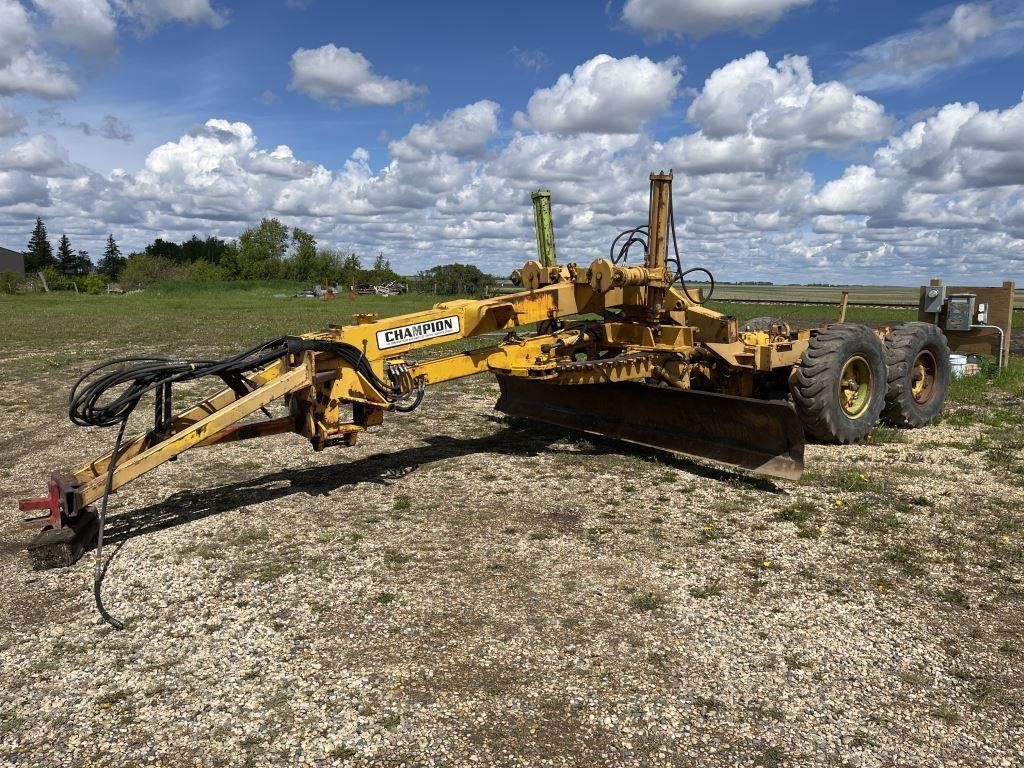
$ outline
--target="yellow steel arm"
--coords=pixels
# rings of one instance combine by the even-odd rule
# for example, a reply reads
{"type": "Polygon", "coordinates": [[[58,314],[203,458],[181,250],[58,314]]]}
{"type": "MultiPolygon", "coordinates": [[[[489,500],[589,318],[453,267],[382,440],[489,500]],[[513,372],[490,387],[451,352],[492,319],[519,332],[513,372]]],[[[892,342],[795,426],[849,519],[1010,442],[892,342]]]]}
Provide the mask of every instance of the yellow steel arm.
{"type": "MultiPolygon", "coordinates": [[[[342,358],[323,352],[310,352],[298,360],[280,359],[249,377],[253,391],[241,398],[229,387],[176,416],[162,433],[151,431],[132,437],[121,446],[111,486],[112,491],[192,448],[286,431],[294,431],[310,439],[316,449],[328,446],[335,438],[350,445],[358,432],[382,422],[384,412],[394,407],[374,385],[342,358]],[[290,416],[263,422],[242,421],[273,401],[287,396],[291,404],[290,416]],[[346,404],[354,406],[352,421],[341,421],[341,407],[346,404]]],[[[621,289],[598,294],[588,283],[564,282],[483,301],[461,300],[439,303],[429,310],[378,320],[362,316],[359,323],[299,337],[345,343],[360,350],[379,378],[387,377],[387,364],[414,350],[495,332],[522,330],[527,326],[618,306],[622,300],[621,289]]],[[[429,385],[490,371],[523,374],[544,343],[558,341],[558,333],[537,335],[408,366],[413,380],[429,385]]],[[[72,514],[102,497],[112,453],[108,451],[61,478],[72,514]]]]}

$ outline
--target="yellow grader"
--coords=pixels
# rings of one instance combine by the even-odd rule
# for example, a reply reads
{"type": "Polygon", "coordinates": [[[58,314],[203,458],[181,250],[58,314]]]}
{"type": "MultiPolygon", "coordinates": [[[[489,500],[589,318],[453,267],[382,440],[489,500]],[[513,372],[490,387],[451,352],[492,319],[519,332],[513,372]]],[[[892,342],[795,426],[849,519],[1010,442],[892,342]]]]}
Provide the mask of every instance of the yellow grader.
{"type": "Polygon", "coordinates": [[[941,410],[950,373],[948,347],[939,328],[919,322],[877,331],[845,322],[811,330],[794,330],[779,321],[740,328],[736,319],[703,307],[715,284],[705,269],[682,270],[677,247],[671,193],[672,173],[651,174],[648,223],[619,234],[608,256],[585,265],[556,263],[549,195],[533,194],[539,257],[512,274],[521,291],[484,300],[448,300],[425,311],[387,318],[359,314],[354,325],[333,325],[324,331],[272,340],[224,360],[133,358],[111,361],[87,372],[71,391],[70,416],[75,424],[120,427],[113,449],[50,481],[46,497],[21,501],[21,510],[36,513],[28,523],[45,529],[33,546],[66,545],[91,517],[97,532],[96,595],[99,603],[103,527],[109,494],[190,449],[293,431],[309,440],[314,450],[352,445],[362,431],[382,424],[386,414],[411,412],[423,401],[427,387],[478,374],[493,373],[501,389],[496,408],[506,414],[720,462],[754,472],[792,480],[802,474],[805,432],[817,440],[846,443],[865,438],[881,417],[895,425],[917,427],[931,422],[941,410]],[[192,407],[174,412],[172,386],[206,376],[223,379],[225,389],[192,407]],[[409,359],[410,352],[458,340],[504,334],[500,342],[427,360],[409,359]],[[155,394],[154,422],[149,431],[124,439],[129,416],[147,393],[155,394]],[[685,283],[694,271],[710,279],[708,296],[685,283]],[[283,399],[288,413],[272,417],[266,406],[283,399]],[[630,252],[643,251],[643,262],[627,263],[630,252]]]}

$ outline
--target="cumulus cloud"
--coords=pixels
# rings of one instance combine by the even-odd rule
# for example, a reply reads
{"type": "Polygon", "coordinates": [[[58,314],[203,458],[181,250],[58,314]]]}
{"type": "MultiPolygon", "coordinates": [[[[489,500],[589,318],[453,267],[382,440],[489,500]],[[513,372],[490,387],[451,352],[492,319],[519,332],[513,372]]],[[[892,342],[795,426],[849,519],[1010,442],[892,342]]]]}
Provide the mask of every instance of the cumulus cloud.
{"type": "Polygon", "coordinates": [[[776,140],[790,139],[810,148],[823,149],[840,147],[855,141],[875,140],[884,137],[889,127],[881,105],[837,82],[815,84],[807,57],[787,56],[772,67],[764,51],[756,51],[714,71],[688,109],[688,116],[708,137],[716,139],[745,134],[776,140]]]}
{"type": "Polygon", "coordinates": [[[29,206],[38,207],[47,207],[50,203],[47,184],[45,179],[22,171],[0,171],[0,207],[13,207],[15,215],[29,206]]]}
{"type": "Polygon", "coordinates": [[[107,0],[34,0],[35,4],[52,18],[51,29],[54,37],[61,43],[75,47],[93,55],[109,55],[115,53],[117,25],[113,9],[107,0]]]}
{"type": "Polygon", "coordinates": [[[686,116],[700,128],[697,132],[669,141],[668,150],[680,168],[695,174],[750,171],[773,172],[788,163],[801,160],[811,150],[835,150],[860,142],[880,140],[887,135],[891,123],[881,105],[837,82],[815,83],[807,58],[797,56],[785,57],[773,67],[764,51],[756,51],[714,71],[690,105],[686,116]]]}
{"type": "MultiPolygon", "coordinates": [[[[49,19],[49,37],[67,47],[75,48],[84,55],[97,57],[115,54],[119,21],[137,26],[145,34],[165,23],[188,22],[219,27],[226,23],[226,16],[210,4],[210,0],[33,0],[42,14],[34,17],[36,21],[49,19]]],[[[0,0],[0,95],[26,93],[52,99],[68,98],[75,95],[78,89],[65,63],[54,59],[43,49],[38,32],[24,5],[17,0],[0,0]]]]}
{"type": "Polygon", "coordinates": [[[873,168],[861,164],[846,168],[841,179],[831,181],[825,184],[817,198],[819,209],[826,212],[849,214],[867,214],[876,213],[898,202],[900,190],[894,179],[879,176],[873,168]]]}
{"type": "Polygon", "coordinates": [[[219,27],[226,23],[226,15],[212,6],[208,0],[34,0],[35,5],[51,19],[51,35],[58,41],[93,56],[109,56],[117,51],[116,41],[119,21],[135,26],[146,34],[165,23],[184,22],[219,27]]]}
{"type": "Polygon", "coordinates": [[[98,253],[112,228],[125,249],[139,248],[157,236],[183,239],[195,232],[231,238],[266,215],[313,232],[322,244],[373,254],[383,248],[400,272],[413,273],[440,260],[469,262],[500,275],[534,256],[529,191],[544,186],[552,191],[559,251],[583,263],[604,254],[616,232],[646,220],[648,171],[675,166],[677,230],[686,265],[708,264],[720,278],[809,281],[869,280],[913,283],[937,274],[949,280],[1016,278],[1024,273],[1024,160],[1019,136],[1024,128],[1024,102],[1002,110],[983,110],[975,104],[949,104],[892,136],[882,107],[838,83],[815,81],[806,61],[795,56],[773,64],[757,52],[716,69],[693,98],[689,124],[664,140],[643,131],[562,133],[526,126],[503,132],[501,109],[494,101],[478,101],[417,124],[389,143],[387,155],[375,161],[358,146],[339,166],[327,167],[284,146],[263,145],[247,122],[213,119],[150,151],[140,169],[101,175],[75,164],[51,137],[29,137],[0,155],[0,237],[25,240],[37,215],[98,253]],[[814,176],[805,164],[808,153],[846,151],[859,145],[870,155],[840,173],[814,176]]]}
{"type": "Polygon", "coordinates": [[[656,33],[672,32],[679,35],[699,37],[726,29],[739,29],[754,32],[762,30],[778,21],[785,13],[796,7],[808,5],[814,0],[627,0],[622,13],[622,18],[635,29],[656,33]]]}
{"type": "Polygon", "coordinates": [[[565,134],[598,133],[636,133],[645,122],[664,111],[674,99],[682,75],[680,59],[674,57],[662,62],[655,62],[645,57],[631,56],[620,59],[601,54],[576,67],[571,74],[562,74],[553,86],[535,91],[528,102],[527,111],[530,124],[538,130],[565,134]]]}
{"type": "Polygon", "coordinates": [[[47,98],[68,98],[78,91],[64,65],[51,59],[38,48],[38,41],[24,7],[15,0],[0,0],[0,18],[3,22],[0,26],[0,95],[27,93],[47,98]]]}
{"type": "Polygon", "coordinates": [[[373,105],[394,105],[426,90],[421,86],[415,85],[405,80],[397,80],[375,73],[370,62],[360,53],[330,44],[314,49],[299,49],[293,53],[291,60],[292,80],[289,88],[304,93],[318,101],[336,107],[343,102],[373,105]]]}
{"type": "Polygon", "coordinates": [[[446,113],[441,120],[431,123],[414,125],[405,137],[390,145],[391,156],[405,160],[445,153],[460,156],[478,156],[483,153],[486,143],[497,131],[500,106],[493,101],[483,100],[446,113]]]}
{"type": "Polygon", "coordinates": [[[918,28],[892,36],[866,47],[853,55],[846,79],[852,86],[862,90],[877,90],[913,87],[946,70],[979,60],[1008,57],[1024,49],[1024,13],[1018,4],[996,3],[968,3],[957,6],[949,16],[939,16],[940,11],[929,14],[918,28]]]}
{"type": "Polygon", "coordinates": [[[84,169],[69,162],[67,151],[53,137],[46,135],[35,135],[17,144],[0,154],[0,169],[7,171],[24,171],[40,177],[53,177],[74,178],[81,175],[84,169]]]}
{"type": "Polygon", "coordinates": [[[819,211],[835,214],[872,214],[867,223],[875,228],[912,227],[974,228],[998,232],[1015,223],[1015,212],[1024,189],[1024,148],[1019,137],[1024,134],[1024,101],[1009,109],[982,111],[976,103],[946,105],[926,120],[919,121],[875,151],[871,166],[858,165],[848,169],[841,178],[825,184],[813,202],[819,211]]]}

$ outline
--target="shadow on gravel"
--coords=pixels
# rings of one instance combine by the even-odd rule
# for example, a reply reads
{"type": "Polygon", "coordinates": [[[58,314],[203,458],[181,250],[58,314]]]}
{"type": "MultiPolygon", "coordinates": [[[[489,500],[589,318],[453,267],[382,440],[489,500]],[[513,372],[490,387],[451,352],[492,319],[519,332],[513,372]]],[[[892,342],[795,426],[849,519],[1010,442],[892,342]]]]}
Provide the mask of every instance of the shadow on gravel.
{"type": "Polygon", "coordinates": [[[495,453],[505,456],[532,457],[547,450],[556,442],[570,440],[575,442],[574,456],[592,456],[614,454],[637,457],[710,480],[745,486],[750,489],[775,494],[786,493],[770,480],[704,465],[670,453],[569,431],[504,417],[486,416],[489,420],[501,426],[499,430],[486,436],[463,438],[442,435],[425,438],[426,445],[363,457],[355,461],[298,469],[284,469],[246,480],[209,488],[180,491],[160,502],[108,518],[104,540],[112,544],[122,543],[137,536],[299,493],[325,496],[341,488],[367,482],[385,484],[409,475],[425,464],[481,453],[495,453]]]}

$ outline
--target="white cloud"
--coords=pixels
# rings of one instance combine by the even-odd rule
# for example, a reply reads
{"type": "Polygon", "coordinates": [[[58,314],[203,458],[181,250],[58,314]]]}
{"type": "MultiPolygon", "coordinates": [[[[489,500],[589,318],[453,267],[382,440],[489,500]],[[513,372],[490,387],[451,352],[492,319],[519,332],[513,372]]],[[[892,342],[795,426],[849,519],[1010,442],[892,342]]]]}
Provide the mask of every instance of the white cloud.
{"type": "Polygon", "coordinates": [[[312,163],[301,162],[296,159],[290,147],[284,145],[280,145],[270,152],[259,150],[251,153],[245,167],[251,172],[286,179],[298,179],[307,178],[316,171],[316,166],[312,163]]]}
{"type": "Polygon", "coordinates": [[[878,176],[873,168],[862,165],[856,165],[847,168],[841,178],[826,183],[817,198],[819,210],[831,213],[854,214],[867,214],[876,213],[897,202],[900,194],[899,186],[894,180],[878,176]]]}
{"type": "Polygon", "coordinates": [[[26,126],[27,122],[24,116],[11,110],[3,104],[0,104],[0,138],[5,137],[13,136],[21,133],[26,126]]]}
{"type": "Polygon", "coordinates": [[[124,22],[136,25],[146,34],[164,24],[182,22],[221,27],[227,22],[224,13],[212,7],[209,0],[32,0],[51,20],[51,33],[57,41],[95,56],[108,56],[115,53],[119,19],[124,22]]]}
{"type": "Polygon", "coordinates": [[[926,16],[920,27],[886,38],[855,53],[845,81],[861,90],[881,90],[913,87],[946,70],[979,60],[1008,57],[1024,49],[1024,13],[1018,4],[967,3],[957,6],[950,16],[937,11],[926,16]]]}
{"type": "Polygon", "coordinates": [[[113,9],[107,0],[34,0],[35,4],[52,18],[52,33],[59,42],[78,48],[92,55],[112,55],[116,50],[116,38],[117,26],[113,9]]]}
{"type": "Polygon", "coordinates": [[[483,153],[486,143],[497,131],[499,105],[493,101],[483,100],[446,113],[442,119],[434,123],[414,125],[405,137],[390,145],[391,156],[406,160],[443,153],[459,156],[477,156],[483,153]]]}
{"type": "Polygon", "coordinates": [[[958,5],[948,23],[948,27],[955,37],[965,43],[970,44],[981,38],[990,36],[1000,28],[1001,24],[992,17],[990,7],[986,4],[972,4],[958,5]]]}
{"type": "Polygon", "coordinates": [[[415,85],[405,80],[397,80],[374,73],[370,62],[360,53],[330,43],[316,49],[299,49],[293,53],[291,60],[292,78],[290,89],[304,93],[319,101],[335,107],[342,102],[375,105],[394,105],[426,90],[421,86],[415,85]]]}
{"type": "Polygon", "coordinates": [[[210,0],[32,0],[42,14],[29,16],[25,5],[17,0],[0,0],[0,95],[26,93],[52,99],[68,98],[75,95],[78,89],[65,63],[54,59],[44,50],[38,30],[32,25],[46,18],[50,21],[48,38],[66,47],[74,48],[87,55],[96,57],[109,56],[117,52],[116,37],[120,21],[136,25],[146,34],[164,23],[183,22],[221,26],[227,21],[225,15],[211,6],[210,0]]]}
{"type": "Polygon", "coordinates": [[[889,128],[882,106],[868,98],[858,95],[839,82],[815,84],[807,58],[799,56],[787,56],[772,67],[764,51],[756,51],[714,71],[688,109],[688,117],[709,137],[715,139],[747,134],[769,139],[794,142],[808,148],[823,149],[841,147],[855,141],[875,140],[883,137],[889,128]]]}
{"type": "Polygon", "coordinates": [[[15,0],[0,0],[0,19],[4,20],[0,27],[0,95],[27,93],[49,98],[65,98],[78,92],[64,65],[54,61],[38,49],[38,42],[24,7],[15,0]]]}
{"type": "Polygon", "coordinates": [[[880,106],[836,82],[815,83],[806,61],[795,56],[772,65],[758,53],[721,66],[694,97],[690,125],[661,141],[644,132],[568,134],[525,127],[511,134],[502,131],[498,104],[478,101],[418,124],[388,144],[388,156],[372,164],[370,153],[357,146],[340,166],[327,167],[284,146],[261,145],[250,124],[214,119],[150,150],[141,169],[101,175],[73,163],[53,138],[31,136],[0,156],[0,238],[25,242],[37,214],[54,230],[72,233],[76,244],[98,253],[111,229],[127,251],[161,236],[179,240],[196,233],[233,237],[266,215],[313,232],[322,244],[353,250],[366,258],[383,249],[400,271],[408,274],[440,261],[463,261],[501,275],[534,255],[529,192],[541,186],[552,190],[558,248],[565,258],[585,263],[604,254],[616,232],[646,220],[648,172],[675,166],[675,206],[680,247],[687,265],[706,264],[724,279],[915,282],[934,275],[957,281],[1024,278],[1024,165],[1021,142],[1024,102],[1002,110],[984,110],[973,104],[950,104],[887,139],[888,121],[880,106]],[[879,139],[885,143],[843,172],[815,177],[804,164],[809,152],[862,152],[879,139]]]}
{"type": "Polygon", "coordinates": [[[621,16],[627,23],[636,29],[657,34],[668,32],[695,37],[700,37],[726,29],[739,29],[755,32],[772,25],[791,9],[810,4],[814,0],[627,0],[621,16]]]}
{"type": "Polygon", "coordinates": [[[572,74],[562,74],[553,86],[535,91],[528,103],[527,110],[530,124],[538,130],[566,134],[595,133],[636,133],[644,123],[664,111],[674,99],[682,75],[680,60],[674,57],[659,63],[645,57],[631,56],[620,59],[601,54],[576,67],[572,74]]]}
{"type": "Polygon", "coordinates": [[[182,22],[205,25],[217,28],[224,26],[227,22],[227,16],[225,12],[214,7],[209,0],[111,0],[121,13],[141,25],[144,31],[148,32],[165,23],[182,22]]]}
{"type": "Polygon", "coordinates": [[[669,140],[667,150],[680,169],[696,174],[751,171],[773,172],[802,159],[809,151],[840,149],[859,142],[879,140],[887,134],[890,124],[882,106],[837,82],[815,83],[807,58],[789,55],[772,67],[765,52],[756,51],[713,71],[689,107],[687,116],[700,129],[695,133],[669,140]]]}
{"type": "Polygon", "coordinates": [[[47,184],[45,179],[22,171],[0,171],[0,207],[11,206],[23,207],[30,206],[44,207],[50,204],[47,184]]]}
{"type": "Polygon", "coordinates": [[[83,170],[80,166],[74,166],[69,162],[67,150],[60,146],[53,137],[46,135],[35,135],[11,147],[0,155],[0,169],[9,171],[13,170],[29,172],[37,176],[73,178],[82,174],[83,170]]]}
{"type": "Polygon", "coordinates": [[[848,167],[842,178],[826,183],[812,204],[819,211],[835,214],[871,214],[867,226],[878,228],[933,227],[948,229],[974,229],[998,232],[1014,226],[1015,214],[1024,187],[1024,146],[1018,138],[1024,134],[1024,101],[1008,109],[982,111],[977,104],[950,104],[891,139],[875,152],[872,165],[848,167]]]}

